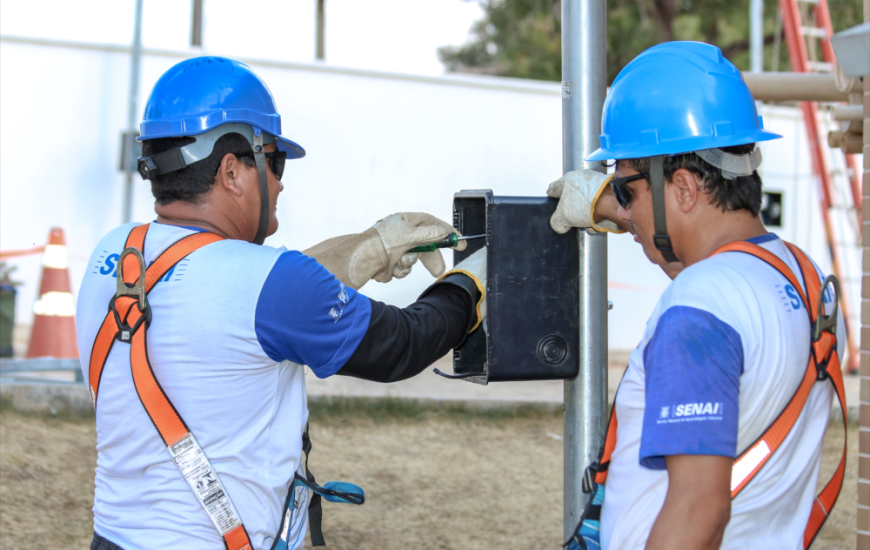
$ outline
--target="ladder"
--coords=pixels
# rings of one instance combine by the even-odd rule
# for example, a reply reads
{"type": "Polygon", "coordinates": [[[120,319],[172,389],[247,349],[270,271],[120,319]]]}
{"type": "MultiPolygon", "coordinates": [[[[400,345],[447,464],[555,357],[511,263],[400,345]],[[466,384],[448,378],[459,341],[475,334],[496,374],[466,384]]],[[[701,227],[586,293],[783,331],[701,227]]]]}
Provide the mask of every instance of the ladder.
{"type": "MultiPolygon", "coordinates": [[[[811,164],[819,186],[821,212],[834,275],[841,281],[840,307],[846,323],[848,358],[843,364],[846,371],[853,374],[858,372],[859,360],[857,323],[851,312],[860,310],[860,305],[849,300],[852,295],[860,296],[860,291],[853,294],[853,290],[860,289],[860,241],[862,222],[862,192],[858,164],[853,154],[840,159],[831,153],[819,124],[818,105],[814,102],[801,102],[801,108],[810,150],[811,164]]],[[[779,0],[779,8],[782,14],[783,29],[793,72],[834,72],[835,55],[830,40],[833,33],[827,0],[779,0]]]]}

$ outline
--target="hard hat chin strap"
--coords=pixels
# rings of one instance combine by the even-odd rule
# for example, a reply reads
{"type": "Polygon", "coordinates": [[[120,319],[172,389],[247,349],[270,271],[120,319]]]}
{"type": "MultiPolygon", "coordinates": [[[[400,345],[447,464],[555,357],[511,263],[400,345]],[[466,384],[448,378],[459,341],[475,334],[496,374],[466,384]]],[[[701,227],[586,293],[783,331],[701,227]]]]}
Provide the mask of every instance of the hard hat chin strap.
{"type": "Polygon", "coordinates": [[[270,213],[269,208],[270,204],[267,175],[267,169],[265,159],[263,141],[263,132],[258,128],[254,128],[252,145],[253,146],[254,157],[258,173],[260,192],[260,206],[259,221],[257,233],[253,241],[254,244],[262,245],[267,235],[270,218],[270,213]]]}
{"type": "Polygon", "coordinates": [[[656,248],[661,252],[664,259],[668,262],[677,262],[679,260],[674,253],[670,238],[667,233],[664,186],[665,187],[663,166],[664,156],[655,156],[650,158],[650,182],[653,206],[654,220],[654,227],[655,233],[653,238],[656,248]]]}

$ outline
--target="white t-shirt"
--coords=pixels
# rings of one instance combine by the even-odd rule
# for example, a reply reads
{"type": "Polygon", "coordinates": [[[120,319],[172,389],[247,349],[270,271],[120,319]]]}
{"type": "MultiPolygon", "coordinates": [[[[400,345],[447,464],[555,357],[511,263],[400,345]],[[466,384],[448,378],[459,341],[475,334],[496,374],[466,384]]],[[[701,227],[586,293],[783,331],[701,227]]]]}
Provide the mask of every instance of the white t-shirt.
{"type": "MultiPolygon", "coordinates": [[[[633,353],[616,397],[617,441],[609,466],[601,524],[602,548],[614,550],[643,549],[665,499],[668,483],[665,456],[686,454],[736,457],[758,439],[787,405],[804,376],[809,358],[810,328],[807,312],[795,290],[781,274],[762,260],[744,253],[731,252],[708,258],[684,270],[663,294],[647,325],[641,343],[633,353]]],[[[834,395],[832,385],[827,381],[816,383],[795,426],[775,454],[732,503],[731,516],[721,546],[722,550],[767,549],[800,550],[820,468],[822,443],[834,395]]],[[[780,256],[802,281],[798,264],[779,237],[769,234],[749,240],[780,256]]],[[[843,354],[845,334],[841,315],[837,329],[839,353],[843,354]]],[[[828,306],[833,293],[825,295],[828,306]]]]}
{"type": "MultiPolygon", "coordinates": [[[[202,447],[239,512],[255,550],[270,548],[278,531],[289,486],[296,472],[304,474],[300,439],[308,417],[304,364],[319,377],[332,376],[350,358],[368,328],[371,306],[368,299],[345,287],[315,261],[298,252],[224,239],[191,253],[156,284],[148,298],[154,317],[147,334],[148,355],[157,380],[202,447]]],[[[128,343],[115,341],[101,376],[96,413],[98,455],[94,511],[95,532],[127,550],[150,548],[212,549],[225,547],[215,527],[180,473],[137,397],[131,374],[128,343]]],[[[84,376],[88,380],[90,350],[116,288],[116,262],[134,223],[111,231],[96,247],[79,292],[76,321],[84,376]]],[[[144,257],[147,265],[173,243],[199,229],[152,223],[145,240],[144,257]]],[[[307,529],[307,513],[302,513],[290,528],[289,548],[302,547],[307,529]]]]}

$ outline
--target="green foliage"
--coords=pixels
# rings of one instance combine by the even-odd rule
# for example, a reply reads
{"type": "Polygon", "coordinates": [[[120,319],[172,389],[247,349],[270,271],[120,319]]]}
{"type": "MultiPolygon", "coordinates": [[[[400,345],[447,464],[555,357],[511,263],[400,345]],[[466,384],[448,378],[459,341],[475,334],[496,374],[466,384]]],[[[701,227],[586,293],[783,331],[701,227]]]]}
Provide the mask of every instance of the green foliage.
{"type": "Polygon", "coordinates": [[[471,28],[472,39],[461,47],[446,46],[439,49],[439,59],[452,71],[472,72],[546,80],[560,80],[561,62],[560,3],[555,0],[480,0],[485,16],[471,28]]]}
{"type": "MultiPolygon", "coordinates": [[[[619,70],[642,51],[658,43],[673,40],[695,40],[717,45],[740,70],[749,70],[749,0],[607,0],[607,51],[608,83],[612,82],[619,70]]],[[[469,40],[461,46],[446,46],[439,49],[439,56],[448,71],[467,72],[557,81],[561,79],[561,4],[559,0],[479,0],[485,16],[472,27],[469,40]]],[[[783,40],[776,46],[778,0],[765,0],[764,31],[765,35],[764,70],[789,71],[787,48],[783,40]]],[[[828,0],[834,32],[846,29],[863,21],[861,0],[828,0]]]]}
{"type": "Polygon", "coordinates": [[[0,284],[11,285],[16,286],[22,284],[20,281],[14,281],[12,278],[12,273],[17,270],[17,266],[9,265],[5,262],[0,262],[0,284]]]}

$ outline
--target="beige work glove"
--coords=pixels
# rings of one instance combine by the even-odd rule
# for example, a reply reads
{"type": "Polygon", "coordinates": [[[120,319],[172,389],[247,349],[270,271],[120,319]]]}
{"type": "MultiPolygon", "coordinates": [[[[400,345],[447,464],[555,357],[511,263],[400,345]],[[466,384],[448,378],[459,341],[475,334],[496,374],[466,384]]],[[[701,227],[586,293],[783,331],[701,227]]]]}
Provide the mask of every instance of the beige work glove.
{"type": "Polygon", "coordinates": [[[608,175],[592,170],[578,170],[567,173],[549,186],[547,196],[560,199],[556,209],[550,220],[550,225],[556,232],[561,234],[567,232],[571,227],[592,228],[598,231],[621,233],[626,231],[610,220],[604,220],[596,224],[593,216],[596,202],[614,175],[608,175]]]}
{"type": "Polygon", "coordinates": [[[486,251],[485,246],[461,262],[438,279],[440,280],[454,273],[461,273],[471,278],[475,283],[481,295],[480,301],[478,303],[476,309],[476,314],[477,318],[469,332],[474,332],[483,322],[485,325],[486,311],[487,260],[486,251]]]}
{"type": "MultiPolygon", "coordinates": [[[[394,278],[402,278],[409,274],[414,263],[419,259],[433,276],[438,277],[445,271],[445,264],[440,250],[422,253],[408,253],[407,251],[417,246],[437,242],[457,231],[449,224],[427,213],[397,213],[380,220],[371,228],[362,233],[342,236],[329,239],[302,252],[315,259],[347,286],[358,289],[371,279],[385,283],[394,278]]],[[[467,242],[461,240],[455,249],[464,250],[467,242]]]]}

